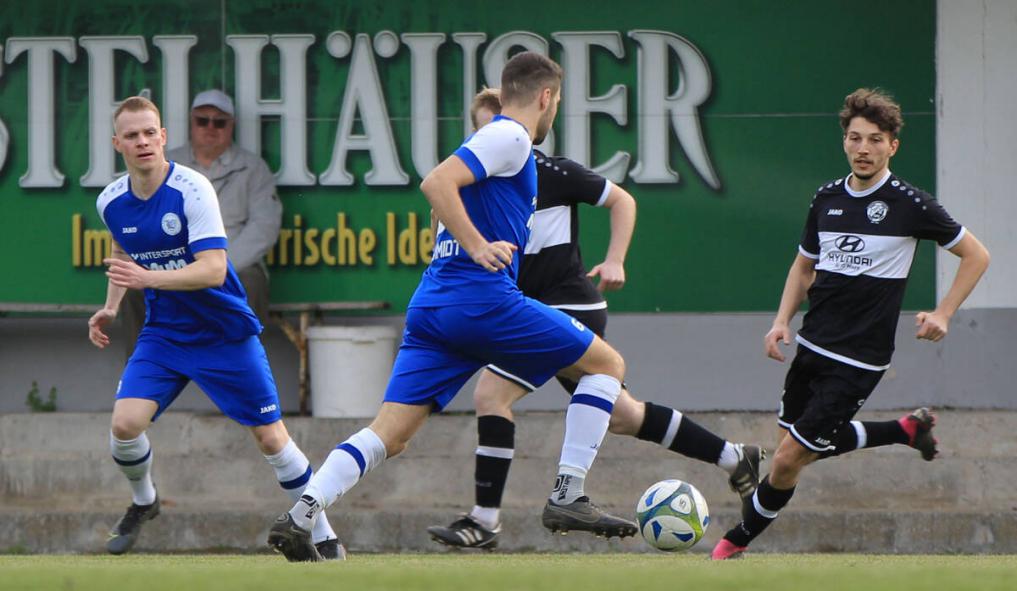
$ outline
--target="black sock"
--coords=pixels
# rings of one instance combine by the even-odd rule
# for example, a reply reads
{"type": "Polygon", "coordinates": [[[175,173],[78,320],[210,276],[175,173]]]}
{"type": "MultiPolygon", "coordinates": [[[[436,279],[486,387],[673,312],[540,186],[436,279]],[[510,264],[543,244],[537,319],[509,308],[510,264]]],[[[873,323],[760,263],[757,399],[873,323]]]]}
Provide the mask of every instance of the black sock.
{"type": "Polygon", "coordinates": [[[866,448],[879,447],[894,444],[909,444],[909,437],[897,420],[889,420],[891,421],[868,422],[870,421],[862,422],[867,434],[866,448]]]}
{"type": "Polygon", "coordinates": [[[475,484],[476,504],[481,507],[498,508],[501,504],[514,449],[514,422],[499,416],[481,416],[477,418],[478,430],[478,449],[476,453],[475,484]]]}
{"type": "Polygon", "coordinates": [[[910,439],[897,420],[888,421],[864,421],[860,423],[865,433],[865,439],[859,447],[858,433],[853,421],[844,429],[839,432],[837,438],[834,442],[835,450],[820,453],[820,459],[837,456],[861,448],[871,448],[897,444],[907,444],[910,439]]]}
{"type": "Polygon", "coordinates": [[[776,518],[778,513],[790,500],[795,492],[795,488],[783,490],[770,486],[768,474],[759,485],[753,497],[745,502],[742,510],[743,520],[735,527],[726,533],[724,538],[736,545],[742,547],[746,546],[769,526],[776,518]],[[755,500],[771,516],[769,517],[760,514],[755,507],[755,500]]]}
{"type": "Polygon", "coordinates": [[[637,437],[663,445],[672,422],[679,421],[676,433],[668,448],[685,456],[713,464],[717,463],[726,442],[678,411],[646,401],[644,420],[637,437]]]}

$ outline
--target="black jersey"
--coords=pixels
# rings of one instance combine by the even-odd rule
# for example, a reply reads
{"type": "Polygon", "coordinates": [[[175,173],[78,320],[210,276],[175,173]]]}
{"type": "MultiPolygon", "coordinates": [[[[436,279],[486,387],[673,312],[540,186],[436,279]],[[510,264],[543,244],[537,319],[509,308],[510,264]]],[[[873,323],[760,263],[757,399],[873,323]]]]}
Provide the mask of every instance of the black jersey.
{"type": "Polygon", "coordinates": [[[894,347],[894,336],[902,304],[906,283],[919,239],[933,240],[945,248],[951,248],[961,240],[965,231],[931,195],[888,173],[880,183],[862,192],[853,191],[847,185],[849,176],[820,187],[812,202],[799,248],[800,254],[815,260],[816,278],[808,292],[809,308],[797,338],[799,343],[823,355],[857,367],[874,370],[887,369],[894,347]]]}
{"type": "Polygon", "coordinates": [[[535,150],[538,186],[536,210],[529,240],[526,245],[517,283],[524,294],[551,306],[566,309],[597,309],[606,307],[606,302],[586,274],[578,243],[578,204],[603,205],[612,186],[608,180],[568,158],[547,156],[535,150]]]}

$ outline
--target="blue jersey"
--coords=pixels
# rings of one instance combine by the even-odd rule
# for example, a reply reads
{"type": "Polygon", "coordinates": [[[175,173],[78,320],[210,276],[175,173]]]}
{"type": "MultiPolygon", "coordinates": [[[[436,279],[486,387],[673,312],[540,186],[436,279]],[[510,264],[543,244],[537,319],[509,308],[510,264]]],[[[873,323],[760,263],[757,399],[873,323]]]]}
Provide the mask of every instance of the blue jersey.
{"type": "Polygon", "coordinates": [[[460,189],[462,201],[472,223],[488,242],[505,241],[518,246],[511,265],[498,272],[490,272],[475,262],[443,225],[439,225],[431,262],[408,307],[433,307],[450,305],[501,302],[508,294],[518,293],[517,278],[520,258],[528,240],[537,198],[537,178],[531,140],[527,131],[521,124],[509,118],[498,115],[488,124],[469,137],[455,153],[472,171],[476,182],[460,189]]]}
{"type": "MultiPolygon", "coordinates": [[[[153,270],[174,270],[194,262],[195,253],[205,250],[227,248],[227,240],[214,188],[204,176],[194,170],[171,162],[167,178],[147,201],[137,198],[131,189],[129,176],[123,176],[107,186],[97,199],[97,211],[117,243],[140,265],[153,270]]],[[[259,334],[263,328],[246,301],[246,294],[231,264],[227,261],[227,275],[223,286],[191,291],[177,291],[145,289],[146,317],[142,334],[150,334],[180,343],[206,344],[224,341],[235,341],[259,334]]]]}

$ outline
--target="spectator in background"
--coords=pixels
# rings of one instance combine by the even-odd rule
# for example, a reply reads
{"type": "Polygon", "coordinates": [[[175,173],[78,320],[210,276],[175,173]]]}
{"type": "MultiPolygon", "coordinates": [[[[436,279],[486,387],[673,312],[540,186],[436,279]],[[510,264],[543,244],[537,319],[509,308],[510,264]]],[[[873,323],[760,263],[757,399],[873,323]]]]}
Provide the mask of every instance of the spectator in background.
{"type": "MultiPolygon", "coordinates": [[[[190,142],[167,152],[167,158],[196,170],[210,180],[218,195],[220,208],[228,239],[228,255],[247,294],[249,304],[263,325],[267,325],[269,298],[269,276],[263,258],[277,240],[281,224],[282,206],[277,196],[274,177],[264,160],[257,155],[234,145],[235,111],[232,99],[220,90],[205,90],[196,95],[192,103],[190,122],[190,142]]],[[[133,352],[134,343],[145,319],[144,299],[141,291],[129,290],[121,308],[123,321],[127,331],[128,355],[133,352]]]]}

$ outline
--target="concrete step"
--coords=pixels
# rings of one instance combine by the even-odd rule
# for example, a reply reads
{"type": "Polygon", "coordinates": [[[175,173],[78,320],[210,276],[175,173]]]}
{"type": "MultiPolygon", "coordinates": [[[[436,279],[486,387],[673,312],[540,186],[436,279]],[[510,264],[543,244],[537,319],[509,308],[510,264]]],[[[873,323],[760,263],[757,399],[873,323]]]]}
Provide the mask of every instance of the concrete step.
{"type": "MultiPolygon", "coordinates": [[[[980,553],[1017,554],[1017,513],[916,511],[823,511],[795,510],[792,505],[753,545],[753,551],[773,552],[932,553],[980,553]]],[[[267,552],[264,542],[274,515],[270,511],[204,511],[178,507],[165,507],[161,516],[145,525],[136,549],[142,552],[226,551],[267,552]]],[[[36,553],[102,553],[108,530],[120,516],[121,511],[96,511],[85,507],[80,511],[0,511],[0,553],[15,550],[36,553]]],[[[408,509],[396,506],[381,511],[348,507],[331,511],[331,522],[352,552],[443,552],[448,550],[430,540],[425,527],[449,522],[456,517],[453,511],[408,509]]],[[[608,541],[585,534],[553,535],[544,530],[539,522],[540,506],[505,511],[499,552],[654,552],[639,537],[608,541]]],[[[738,518],[736,511],[724,510],[713,513],[711,527],[693,552],[707,552],[738,518]]]]}
{"type": "MultiPolygon", "coordinates": [[[[932,463],[919,460],[917,452],[902,445],[857,452],[809,467],[793,503],[802,510],[832,507],[860,510],[982,512],[1010,512],[1017,504],[1017,472],[1011,468],[1017,449],[1017,412],[972,412],[942,411],[936,433],[942,442],[943,456],[932,463]]],[[[113,509],[124,504],[128,488],[108,453],[108,415],[78,413],[0,415],[0,505],[73,510],[81,505],[113,509]]],[[[271,472],[244,429],[219,416],[169,412],[149,432],[155,455],[154,477],[162,495],[184,505],[226,500],[233,506],[273,512],[286,502],[271,472]]],[[[473,504],[473,454],[476,443],[475,419],[471,414],[433,417],[415,438],[407,452],[369,475],[343,502],[357,508],[464,509],[473,504]]],[[[737,510],[739,500],[727,489],[726,474],[712,466],[684,458],[652,444],[625,437],[608,436],[587,481],[587,489],[600,504],[630,508],[649,485],[664,478],[681,478],[698,486],[714,510],[737,510]]],[[[562,440],[562,413],[524,413],[517,418],[517,447],[504,502],[507,509],[540,506],[552,484],[562,440]]],[[[286,418],[291,434],[316,466],[339,441],[366,425],[367,420],[286,418]]],[[[761,442],[772,448],[776,432],[772,415],[761,413],[696,413],[694,420],[734,441],[761,442]]],[[[901,413],[863,413],[863,420],[885,420],[901,413]]]]}

